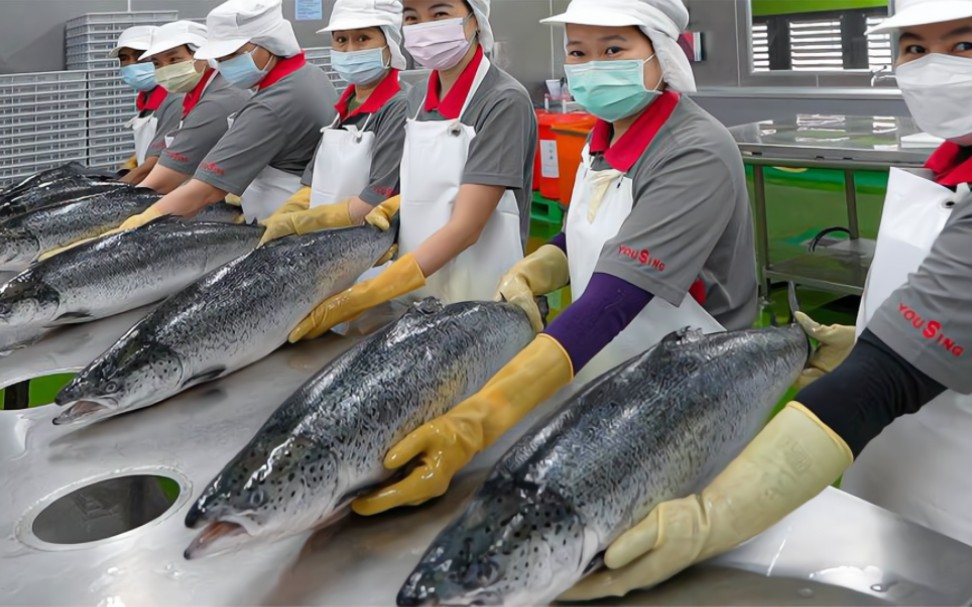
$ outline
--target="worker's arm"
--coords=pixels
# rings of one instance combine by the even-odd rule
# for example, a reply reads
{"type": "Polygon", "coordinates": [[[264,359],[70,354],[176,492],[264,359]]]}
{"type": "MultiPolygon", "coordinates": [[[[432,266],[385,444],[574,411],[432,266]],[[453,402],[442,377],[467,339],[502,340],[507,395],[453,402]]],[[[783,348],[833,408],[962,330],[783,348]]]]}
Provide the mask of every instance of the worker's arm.
{"type": "Polygon", "coordinates": [[[119,179],[119,181],[133,185],[140,185],[143,180],[149,175],[158,162],[158,156],[148,156],[142,165],[136,167],[119,179]]]}
{"type": "Polygon", "coordinates": [[[968,306],[972,285],[972,255],[967,245],[972,237],[972,204],[957,207],[920,268],[883,303],[844,362],[799,392],[793,401],[759,433],[746,449],[700,493],[658,505],[642,522],[615,541],[606,553],[607,571],[595,573],[561,598],[568,600],[623,595],[635,588],[653,586],[693,564],[731,549],[769,527],[826,488],[848,467],[865,446],[897,417],[917,411],[948,388],[964,394],[972,393],[972,382],[965,345],[972,342],[972,307],[968,306]]]}
{"type": "Polygon", "coordinates": [[[192,217],[208,205],[221,201],[226,197],[227,192],[197,179],[192,179],[165,196],[150,208],[157,215],[178,215],[192,217]]]}
{"type": "Polygon", "coordinates": [[[172,192],[177,188],[185,183],[191,176],[168,168],[161,163],[158,163],[148,176],[140,183],[141,187],[149,188],[162,194],[168,194],[172,192]]]}

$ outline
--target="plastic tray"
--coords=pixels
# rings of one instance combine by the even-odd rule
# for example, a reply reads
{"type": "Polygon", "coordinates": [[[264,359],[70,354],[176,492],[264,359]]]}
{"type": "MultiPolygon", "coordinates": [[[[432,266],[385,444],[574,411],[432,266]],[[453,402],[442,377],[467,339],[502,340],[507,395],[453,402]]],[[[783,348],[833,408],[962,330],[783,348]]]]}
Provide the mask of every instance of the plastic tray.
{"type": "Polygon", "coordinates": [[[178,19],[178,11],[134,11],[132,12],[112,12],[90,13],[68,20],[65,25],[67,31],[85,27],[111,25],[124,25],[161,22],[162,24],[178,19]]]}
{"type": "Polygon", "coordinates": [[[63,130],[68,131],[80,129],[87,129],[89,126],[89,121],[82,117],[68,120],[58,119],[41,119],[27,120],[16,123],[9,123],[0,119],[0,141],[5,142],[7,137],[17,136],[31,134],[35,134],[39,135],[49,133],[55,133],[63,130]]]}
{"type": "Polygon", "coordinates": [[[88,104],[85,99],[72,101],[66,101],[54,104],[24,104],[20,105],[0,103],[0,124],[8,117],[26,116],[31,117],[48,117],[57,116],[69,119],[75,119],[84,114],[88,108],[88,104]]]}

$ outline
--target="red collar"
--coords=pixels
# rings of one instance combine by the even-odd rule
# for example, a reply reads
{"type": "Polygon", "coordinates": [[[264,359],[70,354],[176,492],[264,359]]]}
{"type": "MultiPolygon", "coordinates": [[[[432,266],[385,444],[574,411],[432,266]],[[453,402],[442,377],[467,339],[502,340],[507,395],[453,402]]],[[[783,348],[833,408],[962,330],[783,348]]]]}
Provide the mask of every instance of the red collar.
{"type": "Polygon", "coordinates": [[[349,114],[348,108],[350,100],[356,89],[355,85],[349,85],[335,107],[339,114],[342,121],[361,114],[371,114],[378,111],[401,90],[398,76],[400,72],[396,69],[391,69],[365,102],[349,114]]]}
{"type": "Polygon", "coordinates": [[[210,81],[215,70],[211,68],[207,68],[204,72],[200,80],[192,90],[184,96],[183,105],[183,112],[182,116],[184,120],[196,106],[200,100],[203,93],[210,81]]]}
{"type": "Polygon", "coordinates": [[[439,93],[440,86],[439,71],[432,71],[429,81],[429,85],[424,108],[426,112],[438,111],[440,115],[448,119],[456,119],[460,117],[464,105],[475,81],[476,75],[484,56],[483,48],[480,44],[471,62],[464,70],[448,94],[440,102],[439,93]]]}
{"type": "Polygon", "coordinates": [[[606,161],[617,170],[627,172],[635,165],[662,127],[674,111],[680,99],[680,94],[673,91],[666,91],[651,104],[636,120],[629,129],[613,146],[610,144],[613,132],[612,124],[599,119],[593,128],[589,149],[591,154],[603,153],[606,161]]]}
{"type": "Polygon", "coordinates": [[[953,187],[963,183],[972,183],[972,149],[963,147],[951,142],[945,142],[937,149],[927,161],[925,167],[934,172],[935,180],[938,184],[947,187],[953,187]]]}
{"type": "Polygon", "coordinates": [[[306,64],[306,59],[304,51],[290,58],[280,58],[274,67],[258,85],[258,90],[262,91],[270,87],[286,77],[292,74],[301,68],[306,64]]]}
{"type": "Polygon", "coordinates": [[[157,110],[168,95],[168,92],[162,86],[158,86],[150,92],[139,92],[136,99],[136,108],[139,113],[147,110],[153,112],[157,110]]]}

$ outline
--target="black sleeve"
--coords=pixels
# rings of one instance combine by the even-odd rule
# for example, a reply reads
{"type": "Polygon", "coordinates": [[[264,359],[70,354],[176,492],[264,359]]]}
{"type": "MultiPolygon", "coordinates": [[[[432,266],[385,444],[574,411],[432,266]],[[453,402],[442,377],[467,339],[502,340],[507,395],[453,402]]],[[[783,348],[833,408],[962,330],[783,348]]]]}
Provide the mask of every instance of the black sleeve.
{"type": "Polygon", "coordinates": [[[803,389],[794,399],[804,405],[847,443],[856,458],[868,443],[899,416],[913,413],[945,391],[945,387],[921,372],[869,331],[865,329],[846,361],[833,371],[803,389]]]}

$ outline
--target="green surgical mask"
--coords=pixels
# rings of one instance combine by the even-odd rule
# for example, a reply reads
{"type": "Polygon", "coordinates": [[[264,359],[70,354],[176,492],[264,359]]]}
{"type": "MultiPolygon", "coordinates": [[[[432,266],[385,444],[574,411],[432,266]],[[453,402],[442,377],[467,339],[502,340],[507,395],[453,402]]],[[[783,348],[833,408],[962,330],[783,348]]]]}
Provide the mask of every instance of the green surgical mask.
{"type": "Polygon", "coordinates": [[[652,56],[645,60],[594,61],[582,64],[566,64],[565,69],[571,94],[588,112],[605,121],[612,122],[631,116],[646,108],[661,95],[661,79],[654,89],[648,89],[644,82],[644,65],[656,57],[652,56]]]}

